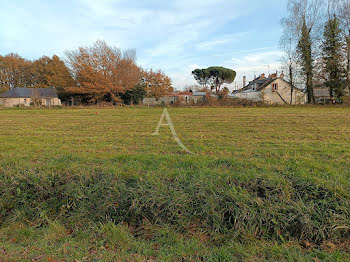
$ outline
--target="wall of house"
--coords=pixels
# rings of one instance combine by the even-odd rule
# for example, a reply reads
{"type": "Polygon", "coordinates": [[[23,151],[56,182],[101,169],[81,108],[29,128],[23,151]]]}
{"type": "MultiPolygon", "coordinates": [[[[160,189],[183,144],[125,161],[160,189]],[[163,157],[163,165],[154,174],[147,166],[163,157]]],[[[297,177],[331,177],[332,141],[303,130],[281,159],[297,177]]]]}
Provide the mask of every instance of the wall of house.
{"type": "Polygon", "coordinates": [[[162,97],[157,100],[156,98],[144,98],[143,101],[143,105],[150,106],[168,105],[174,104],[176,102],[177,98],[175,97],[169,97],[165,96],[167,97],[162,97]]]}
{"type": "Polygon", "coordinates": [[[31,99],[29,98],[0,98],[0,105],[4,107],[12,107],[20,105],[26,106],[30,106],[31,99]]]}
{"type": "Polygon", "coordinates": [[[41,101],[43,103],[40,103],[44,106],[61,106],[62,104],[61,105],[61,100],[58,98],[42,98],[41,101]]]}
{"type": "Polygon", "coordinates": [[[238,92],[233,95],[234,98],[249,100],[253,101],[258,102],[262,101],[261,93],[257,91],[253,91],[249,92],[238,92]]]}
{"type": "Polygon", "coordinates": [[[193,99],[193,103],[195,104],[199,103],[203,103],[206,99],[206,96],[193,96],[192,99],[193,99]]]}
{"type": "MultiPolygon", "coordinates": [[[[291,96],[291,86],[287,83],[281,79],[276,79],[275,81],[261,91],[261,95],[265,103],[270,104],[290,104],[291,96]],[[278,88],[277,92],[273,91],[273,84],[274,84],[276,83],[278,84],[278,88]]],[[[306,103],[307,102],[307,98],[306,94],[302,92],[297,89],[294,89],[293,94],[292,104],[297,104],[301,105],[306,103]]]]}
{"type": "MultiPolygon", "coordinates": [[[[32,99],[30,98],[0,98],[0,105],[4,107],[12,107],[19,106],[19,105],[27,107],[31,105],[32,99]]],[[[44,98],[42,100],[42,106],[61,106],[61,100],[58,98],[52,98],[48,99],[44,98]]]]}

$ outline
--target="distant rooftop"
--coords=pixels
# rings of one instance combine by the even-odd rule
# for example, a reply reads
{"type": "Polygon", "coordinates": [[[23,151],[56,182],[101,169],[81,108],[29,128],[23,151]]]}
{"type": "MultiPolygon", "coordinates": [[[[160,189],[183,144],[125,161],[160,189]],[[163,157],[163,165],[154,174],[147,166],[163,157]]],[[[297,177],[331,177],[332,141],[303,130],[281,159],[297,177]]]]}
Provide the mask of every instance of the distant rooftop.
{"type": "Polygon", "coordinates": [[[201,92],[195,91],[194,93],[193,91],[193,96],[206,96],[206,92],[201,92]]]}
{"type": "Polygon", "coordinates": [[[57,93],[55,87],[50,87],[52,88],[17,88],[11,89],[5,92],[0,94],[0,98],[30,98],[33,96],[33,92],[37,92],[35,95],[39,96],[41,98],[58,98],[57,93]]]}

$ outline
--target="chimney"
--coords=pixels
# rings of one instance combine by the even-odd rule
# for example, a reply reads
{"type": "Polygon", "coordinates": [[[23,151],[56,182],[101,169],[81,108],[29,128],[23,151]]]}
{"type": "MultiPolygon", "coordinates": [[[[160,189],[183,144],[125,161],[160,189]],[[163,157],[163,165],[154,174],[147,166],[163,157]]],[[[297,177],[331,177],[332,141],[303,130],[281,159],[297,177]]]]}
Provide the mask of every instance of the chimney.
{"type": "Polygon", "coordinates": [[[277,74],[275,73],[273,74],[271,74],[271,78],[277,78],[277,74]]]}
{"type": "Polygon", "coordinates": [[[261,73],[260,79],[265,79],[266,77],[265,78],[265,73],[263,73],[262,75],[261,73]]]}
{"type": "Polygon", "coordinates": [[[284,73],[282,69],[282,72],[280,76],[281,79],[284,79],[284,73]]]}
{"type": "Polygon", "coordinates": [[[243,88],[246,87],[246,76],[243,76],[243,88]]]}

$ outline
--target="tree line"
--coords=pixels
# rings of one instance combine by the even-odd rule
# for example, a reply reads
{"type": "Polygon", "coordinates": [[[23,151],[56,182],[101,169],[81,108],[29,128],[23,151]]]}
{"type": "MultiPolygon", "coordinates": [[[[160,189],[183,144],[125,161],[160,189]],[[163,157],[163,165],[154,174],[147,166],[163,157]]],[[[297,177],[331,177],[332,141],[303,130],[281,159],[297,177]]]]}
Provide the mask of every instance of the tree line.
{"type": "Polygon", "coordinates": [[[160,70],[145,70],[138,66],[136,62],[136,52],[133,48],[124,51],[109,45],[103,41],[96,41],[92,47],[81,47],[76,50],[67,51],[65,61],[61,60],[56,54],[52,58],[44,56],[34,61],[29,60],[13,53],[3,56],[0,55],[0,93],[16,87],[39,88],[55,87],[60,98],[67,103],[98,104],[96,103],[127,104],[137,104],[142,100],[144,96],[149,96],[158,98],[173,91],[172,83],[170,78],[160,70]]]}
{"type": "Polygon", "coordinates": [[[286,54],[283,59],[284,63],[287,68],[287,76],[293,90],[299,84],[304,82],[309,103],[315,103],[314,88],[319,87],[327,87],[329,91],[329,95],[337,101],[342,103],[345,91],[350,89],[350,0],[288,0],[288,16],[281,21],[283,26],[283,34],[281,38],[281,44],[286,54]]]}

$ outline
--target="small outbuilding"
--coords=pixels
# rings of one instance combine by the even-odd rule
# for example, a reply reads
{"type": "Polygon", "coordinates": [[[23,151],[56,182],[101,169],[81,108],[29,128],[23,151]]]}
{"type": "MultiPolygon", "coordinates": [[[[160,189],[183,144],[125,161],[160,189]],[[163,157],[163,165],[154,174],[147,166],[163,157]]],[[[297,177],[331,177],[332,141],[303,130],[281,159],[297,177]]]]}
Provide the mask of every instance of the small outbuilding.
{"type": "Polygon", "coordinates": [[[56,90],[53,86],[49,88],[14,88],[0,94],[0,106],[7,107],[22,106],[26,106],[37,105],[50,107],[51,106],[61,106],[61,100],[58,98],[56,90]]]}

